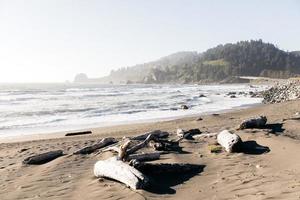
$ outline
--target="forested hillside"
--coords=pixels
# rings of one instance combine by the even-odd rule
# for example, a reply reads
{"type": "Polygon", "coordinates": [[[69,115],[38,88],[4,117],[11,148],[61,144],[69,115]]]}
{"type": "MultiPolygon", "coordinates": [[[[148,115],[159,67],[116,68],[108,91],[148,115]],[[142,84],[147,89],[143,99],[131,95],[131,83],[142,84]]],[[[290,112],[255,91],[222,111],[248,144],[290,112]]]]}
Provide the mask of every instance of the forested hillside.
{"type": "Polygon", "coordinates": [[[138,65],[131,67],[121,68],[111,73],[108,77],[101,79],[106,82],[121,83],[187,83],[210,82],[216,82],[225,81],[240,76],[258,76],[276,78],[288,78],[300,74],[300,52],[286,52],[269,43],[265,43],[261,40],[253,40],[249,41],[243,41],[232,44],[219,45],[219,46],[209,49],[203,53],[191,52],[182,52],[176,53],[153,62],[138,65]]]}

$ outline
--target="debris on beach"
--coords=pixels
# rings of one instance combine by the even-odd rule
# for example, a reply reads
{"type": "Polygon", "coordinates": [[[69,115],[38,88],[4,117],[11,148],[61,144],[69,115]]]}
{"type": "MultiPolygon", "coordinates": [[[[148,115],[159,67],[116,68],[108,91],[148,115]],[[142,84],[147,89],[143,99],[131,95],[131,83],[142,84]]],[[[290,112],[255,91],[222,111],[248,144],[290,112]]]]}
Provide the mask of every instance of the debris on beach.
{"type": "Polygon", "coordinates": [[[101,148],[114,143],[116,142],[115,138],[114,138],[108,137],[110,138],[104,138],[98,143],[94,144],[90,146],[87,146],[74,152],[73,154],[89,154],[101,148]]]}
{"type": "Polygon", "coordinates": [[[79,132],[74,132],[66,133],[65,136],[74,136],[81,135],[92,134],[92,131],[77,131],[79,132]]]}
{"type": "Polygon", "coordinates": [[[245,120],[239,125],[238,130],[241,130],[251,128],[262,128],[266,125],[267,121],[267,117],[265,116],[258,116],[260,117],[255,117],[248,119],[245,120]]]}
{"type": "Polygon", "coordinates": [[[186,131],[182,129],[177,129],[177,132],[176,133],[179,138],[189,139],[193,139],[191,138],[195,135],[201,134],[201,131],[198,129],[191,129],[187,131],[186,131]]]}
{"type": "Polygon", "coordinates": [[[105,160],[98,161],[94,166],[94,176],[102,178],[108,178],[116,180],[126,185],[135,190],[138,189],[143,189],[150,184],[149,179],[146,174],[155,172],[156,173],[174,173],[190,171],[198,169],[201,165],[194,165],[186,163],[146,163],[146,161],[159,160],[161,154],[169,153],[172,147],[178,148],[180,139],[183,139],[185,133],[191,135],[195,133],[199,133],[200,129],[192,129],[188,131],[182,131],[182,136],[176,141],[166,139],[166,134],[162,134],[163,132],[156,131],[151,133],[150,132],[137,136],[129,138],[125,138],[123,141],[116,144],[112,147],[107,148],[105,151],[109,150],[117,153],[118,155],[105,160]],[[140,153],[135,153],[139,150],[148,147],[154,147],[154,152],[140,153]],[[142,137],[144,140],[140,141],[142,137]]]}
{"type": "Polygon", "coordinates": [[[36,155],[28,157],[23,160],[23,164],[39,165],[42,164],[49,162],[63,155],[63,151],[61,150],[57,150],[55,151],[51,151],[36,155]]]}
{"type": "Polygon", "coordinates": [[[224,147],[226,151],[230,153],[232,152],[236,152],[240,151],[242,147],[242,143],[243,143],[241,139],[238,135],[227,130],[222,130],[217,136],[217,141],[220,145],[224,147]]]}

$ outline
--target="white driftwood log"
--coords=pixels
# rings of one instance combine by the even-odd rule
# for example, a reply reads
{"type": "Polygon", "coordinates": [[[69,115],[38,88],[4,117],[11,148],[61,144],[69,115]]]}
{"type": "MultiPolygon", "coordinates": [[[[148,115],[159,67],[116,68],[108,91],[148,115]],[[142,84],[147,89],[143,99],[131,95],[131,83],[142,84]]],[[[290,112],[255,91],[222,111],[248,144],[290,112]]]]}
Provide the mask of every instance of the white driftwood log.
{"type": "Polygon", "coordinates": [[[106,160],[96,162],[94,166],[94,175],[97,177],[104,177],[116,180],[122,183],[123,183],[133,189],[141,189],[145,187],[148,183],[149,179],[143,174],[141,172],[122,161],[117,159],[117,157],[113,157],[106,160]]]}
{"type": "Polygon", "coordinates": [[[267,121],[267,117],[265,116],[258,116],[260,117],[256,117],[245,120],[240,124],[238,129],[243,130],[241,129],[254,128],[261,128],[265,126],[267,121]]]}
{"type": "Polygon", "coordinates": [[[102,148],[108,145],[116,142],[117,141],[113,138],[109,138],[111,137],[107,138],[103,138],[99,143],[89,146],[87,146],[74,152],[73,154],[89,154],[97,150],[98,149],[102,148]]]}
{"type": "Polygon", "coordinates": [[[215,137],[219,134],[217,133],[203,133],[199,135],[197,135],[191,136],[195,139],[208,138],[215,137]]]}
{"type": "Polygon", "coordinates": [[[233,152],[237,151],[241,148],[242,144],[242,140],[241,139],[237,134],[231,133],[231,132],[227,130],[223,130],[223,131],[219,133],[217,137],[217,141],[220,145],[224,147],[227,152],[233,152]]]}

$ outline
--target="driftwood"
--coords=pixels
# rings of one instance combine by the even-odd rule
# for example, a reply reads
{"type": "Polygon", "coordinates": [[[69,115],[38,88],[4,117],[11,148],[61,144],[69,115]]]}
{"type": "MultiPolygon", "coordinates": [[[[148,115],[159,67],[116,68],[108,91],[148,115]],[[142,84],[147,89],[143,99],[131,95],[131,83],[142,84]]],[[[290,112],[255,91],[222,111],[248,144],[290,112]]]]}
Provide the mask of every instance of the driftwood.
{"type": "Polygon", "coordinates": [[[23,160],[23,164],[30,164],[37,165],[46,163],[55,159],[63,155],[63,151],[61,150],[57,150],[55,151],[51,151],[44,153],[28,157],[23,160]]]}
{"type": "Polygon", "coordinates": [[[72,136],[81,135],[88,134],[92,134],[92,131],[80,131],[78,132],[73,132],[65,134],[65,136],[72,136]]]}
{"type": "Polygon", "coordinates": [[[157,138],[165,138],[169,136],[169,133],[168,132],[164,132],[160,130],[156,130],[148,132],[147,132],[141,135],[136,136],[129,138],[132,140],[144,140],[150,135],[152,135],[157,138]]]}
{"type": "Polygon", "coordinates": [[[148,144],[151,140],[155,140],[153,141],[157,140],[155,136],[151,134],[149,135],[148,135],[146,139],[142,142],[141,142],[127,150],[126,154],[128,155],[133,153],[142,148],[148,145],[148,144]]]}
{"type": "Polygon", "coordinates": [[[238,129],[240,130],[250,128],[262,128],[266,125],[267,119],[267,117],[265,116],[259,116],[261,117],[252,118],[245,120],[239,125],[238,129]]]}
{"type": "Polygon", "coordinates": [[[198,129],[191,129],[187,131],[186,131],[182,129],[177,129],[177,136],[180,138],[188,139],[192,139],[192,136],[201,134],[201,131],[198,129]]]}
{"type": "Polygon", "coordinates": [[[104,177],[116,180],[122,183],[123,183],[133,189],[141,189],[145,187],[148,183],[149,179],[143,174],[141,172],[122,161],[117,159],[117,157],[113,157],[106,160],[96,162],[94,166],[94,175],[97,177],[104,177]]]}
{"type": "Polygon", "coordinates": [[[156,174],[175,173],[179,173],[181,174],[193,171],[196,171],[200,169],[201,167],[201,165],[188,164],[182,163],[137,163],[134,167],[140,171],[146,174],[156,174]]]}
{"type": "Polygon", "coordinates": [[[113,138],[103,138],[99,143],[89,146],[87,146],[81,149],[74,152],[73,154],[89,154],[97,150],[98,149],[102,148],[108,145],[116,142],[117,141],[113,138]]]}
{"type": "Polygon", "coordinates": [[[127,140],[125,143],[120,146],[120,149],[118,153],[118,158],[119,160],[123,160],[124,158],[127,154],[127,149],[129,146],[131,142],[130,140],[127,140]]]}
{"type": "Polygon", "coordinates": [[[151,153],[146,153],[134,154],[128,155],[127,159],[128,161],[132,160],[143,161],[150,161],[159,159],[161,154],[160,152],[155,152],[151,153]]]}
{"type": "Polygon", "coordinates": [[[104,152],[110,151],[115,152],[119,154],[120,152],[120,148],[117,146],[111,146],[107,148],[101,151],[104,152]]]}
{"type": "MultiPolygon", "coordinates": [[[[154,136],[156,138],[165,138],[169,136],[169,133],[168,132],[164,132],[159,130],[155,130],[153,131],[147,132],[143,134],[136,136],[128,138],[124,138],[124,139],[133,140],[144,140],[150,135],[154,136]]],[[[120,151],[115,149],[118,148],[115,146],[119,146],[121,143],[122,142],[117,142],[119,143],[116,143],[102,150],[102,152],[111,151],[118,152],[120,151]]]]}
{"type": "Polygon", "coordinates": [[[240,137],[236,134],[232,133],[227,130],[223,130],[223,131],[219,133],[217,137],[217,141],[220,145],[224,147],[227,152],[236,152],[240,150],[241,150],[242,146],[242,141],[240,137]]]}
{"type": "Polygon", "coordinates": [[[208,134],[201,133],[203,134],[191,136],[195,139],[208,138],[215,137],[219,134],[217,133],[206,133],[208,134]]]}
{"type": "Polygon", "coordinates": [[[155,140],[157,141],[152,141],[149,143],[149,147],[150,146],[154,149],[158,151],[165,151],[167,152],[171,151],[175,151],[173,150],[177,151],[179,147],[179,141],[160,140],[155,140]]]}

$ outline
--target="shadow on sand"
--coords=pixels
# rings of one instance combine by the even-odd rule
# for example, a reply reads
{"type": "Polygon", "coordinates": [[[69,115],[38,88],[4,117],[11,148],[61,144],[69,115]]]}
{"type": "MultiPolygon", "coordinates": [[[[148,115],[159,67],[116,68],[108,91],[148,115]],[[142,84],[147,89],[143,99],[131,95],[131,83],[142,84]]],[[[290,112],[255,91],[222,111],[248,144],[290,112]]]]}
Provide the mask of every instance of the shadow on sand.
{"type": "Polygon", "coordinates": [[[259,145],[256,141],[252,140],[248,141],[244,141],[242,147],[241,152],[247,154],[258,155],[270,152],[270,148],[266,146],[259,145]]]}
{"type": "Polygon", "coordinates": [[[266,124],[264,127],[264,128],[272,130],[271,131],[271,133],[275,134],[279,134],[283,133],[285,129],[282,128],[283,124],[284,123],[275,123],[271,124],[266,124]]]}
{"type": "Polygon", "coordinates": [[[170,187],[172,187],[181,184],[185,182],[202,172],[204,171],[205,165],[192,165],[191,163],[191,167],[196,168],[193,170],[188,172],[180,173],[174,173],[169,172],[157,174],[153,173],[147,173],[147,175],[150,179],[151,183],[151,187],[146,188],[146,191],[157,194],[175,194],[176,190],[170,187]]]}

